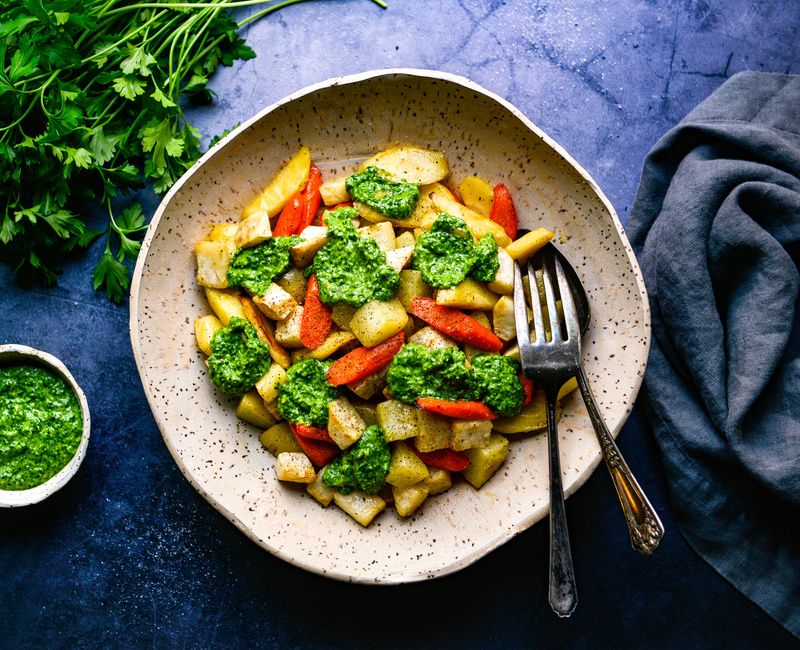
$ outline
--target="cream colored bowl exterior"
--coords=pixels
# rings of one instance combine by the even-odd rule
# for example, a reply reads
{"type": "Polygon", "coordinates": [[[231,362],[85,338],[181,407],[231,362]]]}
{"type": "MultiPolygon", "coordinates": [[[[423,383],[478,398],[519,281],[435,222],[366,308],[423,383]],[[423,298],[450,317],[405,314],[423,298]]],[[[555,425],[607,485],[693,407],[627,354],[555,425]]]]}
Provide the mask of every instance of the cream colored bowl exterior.
{"type": "MultiPolygon", "coordinates": [[[[133,350],[149,403],[168,447],[185,476],[206,499],[254,541],[272,553],[307,570],[338,579],[366,583],[403,583],[444,575],[467,566],[545,516],[549,507],[545,436],[533,436],[512,445],[510,457],[493,479],[478,492],[463,482],[445,494],[428,500],[416,515],[405,521],[390,510],[365,530],[334,506],[324,509],[303,491],[275,480],[272,456],[261,448],[256,428],[235,418],[234,400],[216,391],[207,378],[204,359],[194,342],[193,319],[210,311],[195,278],[193,243],[204,236],[213,222],[236,221],[242,209],[301,144],[309,146],[315,161],[354,161],[396,142],[409,142],[446,151],[456,181],[472,173],[507,184],[513,194],[523,227],[554,227],[565,242],[560,246],[584,281],[593,309],[593,323],[585,338],[584,359],[591,384],[610,429],[616,434],[629,414],[641,382],[649,346],[649,310],[641,274],[613,207],[584,170],[512,105],[465,78],[434,71],[401,69],[369,72],[330,80],[301,90],[262,111],[215,146],[170,191],[155,214],[136,267],[131,296],[130,326],[133,350]]],[[[567,398],[559,427],[565,490],[570,495],[583,484],[600,460],[599,448],[579,396],[567,398]]],[[[325,176],[351,169],[351,164],[322,165],[325,176]]]]}
{"type": "Polygon", "coordinates": [[[0,490],[0,507],[11,508],[37,504],[59,490],[76,474],[86,455],[91,430],[90,413],[86,396],[62,361],[50,354],[25,345],[5,344],[0,346],[0,366],[18,363],[28,363],[49,369],[65,379],[74,392],[80,404],[83,428],[81,441],[72,459],[57,473],[43,484],[24,490],[0,490]]]}

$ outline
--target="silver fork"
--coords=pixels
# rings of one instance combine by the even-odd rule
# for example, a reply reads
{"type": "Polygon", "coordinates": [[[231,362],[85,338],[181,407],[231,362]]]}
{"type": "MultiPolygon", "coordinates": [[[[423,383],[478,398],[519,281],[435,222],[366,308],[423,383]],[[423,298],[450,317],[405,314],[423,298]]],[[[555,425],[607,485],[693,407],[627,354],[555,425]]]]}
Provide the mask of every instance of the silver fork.
{"type": "Polygon", "coordinates": [[[572,295],[563,270],[558,260],[548,249],[544,249],[528,261],[527,269],[534,326],[535,339],[531,341],[526,298],[519,263],[514,265],[514,310],[516,331],[522,368],[525,375],[535,380],[545,393],[547,405],[547,432],[549,456],[550,500],[550,526],[549,603],[554,612],[561,617],[571,616],[577,604],[577,594],[566,517],[558,445],[556,403],[558,393],[563,384],[576,374],[580,365],[580,334],[578,317],[572,295]],[[548,342],[543,310],[536,280],[534,265],[541,267],[551,336],[548,342]],[[555,275],[562,304],[564,320],[563,327],[557,310],[555,289],[553,285],[553,269],[555,275]]]}

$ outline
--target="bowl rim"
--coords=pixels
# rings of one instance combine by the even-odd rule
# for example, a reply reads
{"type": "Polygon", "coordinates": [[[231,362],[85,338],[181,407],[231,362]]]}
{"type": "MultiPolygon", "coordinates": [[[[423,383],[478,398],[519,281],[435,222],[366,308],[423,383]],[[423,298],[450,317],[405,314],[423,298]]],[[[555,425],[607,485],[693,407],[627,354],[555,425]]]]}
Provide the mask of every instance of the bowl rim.
{"type": "Polygon", "coordinates": [[[0,344],[0,366],[5,359],[31,360],[34,364],[46,367],[67,381],[77,398],[81,409],[83,427],[81,441],[73,456],[62,469],[42,484],[23,490],[0,490],[0,507],[5,508],[23,507],[41,502],[65,486],[77,472],[85,458],[91,431],[91,420],[87,399],[84,392],[62,361],[50,353],[22,344],[0,344]]]}
{"type": "MultiPolygon", "coordinates": [[[[206,152],[172,187],[163,198],[151,220],[134,269],[130,292],[129,324],[131,345],[149,406],[166,446],[181,472],[195,490],[251,540],[278,558],[312,573],[333,579],[353,583],[379,585],[408,584],[455,573],[475,562],[530,527],[544,516],[536,510],[517,526],[508,529],[478,553],[473,553],[434,572],[382,576],[378,578],[352,575],[346,571],[324,570],[300,558],[290,555],[260,538],[232,512],[227,509],[198,483],[184,465],[183,460],[164,433],[165,424],[155,408],[155,397],[150,390],[145,377],[138,318],[140,287],[144,266],[155,231],[174,195],[187,183],[197,170],[219,153],[225,146],[265,116],[284,105],[317,91],[338,86],[349,85],[383,77],[412,77],[444,81],[458,85],[495,101],[519,120],[578,173],[590,186],[608,212],[619,235],[634,276],[641,302],[644,345],[643,360],[635,378],[631,398],[632,406],[641,388],[651,340],[651,318],[648,296],[641,271],[616,210],[591,175],[560,145],[535,124],[519,109],[504,98],[463,76],[438,70],[401,67],[369,70],[353,74],[332,77],[304,87],[270,104],[234,129],[206,152]]],[[[565,492],[565,499],[582,487],[600,463],[602,457],[600,449],[588,464],[586,469],[565,492]]],[[[631,412],[632,407],[611,432],[615,438],[631,412]]]]}

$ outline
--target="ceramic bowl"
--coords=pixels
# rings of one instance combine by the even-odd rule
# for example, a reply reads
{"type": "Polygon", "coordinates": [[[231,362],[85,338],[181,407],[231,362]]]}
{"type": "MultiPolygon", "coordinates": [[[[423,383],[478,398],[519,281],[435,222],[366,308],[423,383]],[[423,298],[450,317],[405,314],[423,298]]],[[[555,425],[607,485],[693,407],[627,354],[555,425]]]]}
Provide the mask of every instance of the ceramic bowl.
{"type": "Polygon", "coordinates": [[[45,499],[63,487],[75,475],[84,459],[90,436],[90,416],[88,404],[84,393],[64,364],[51,354],[23,345],[0,345],[0,366],[19,364],[28,364],[41,366],[53,372],[67,381],[78,399],[81,409],[83,424],[82,438],[77,450],[72,458],[58,473],[42,484],[25,490],[0,490],[0,507],[18,507],[35,504],[45,499]]]}
{"type": "MultiPolygon", "coordinates": [[[[254,541],[277,556],[306,569],[332,578],[365,583],[403,583],[440,576],[467,566],[545,516],[548,510],[546,437],[534,435],[513,445],[509,459],[479,492],[464,483],[430,500],[409,520],[386,511],[365,530],[334,506],[324,510],[311,496],[275,480],[273,457],[259,445],[257,429],[235,418],[233,400],[214,389],[194,340],[193,319],[211,312],[195,279],[194,242],[204,237],[213,222],[236,221],[242,209],[301,144],[308,145],[325,178],[350,171],[363,158],[396,142],[409,142],[446,152],[456,182],[473,173],[509,186],[524,228],[544,225],[557,231],[561,250],[569,257],[585,284],[593,310],[592,328],[585,336],[584,358],[589,379],[609,428],[616,434],[629,414],[641,382],[649,346],[649,311],[641,274],[614,209],[587,173],[557,144],[506,101],[466,79],[441,72],[402,69],[371,72],[334,79],[303,89],[268,107],[221,141],[171,189],[155,214],[136,267],[131,295],[131,338],[137,364],[151,408],[169,450],[187,479],[210,503],[254,541]]],[[[576,492],[600,461],[600,450],[580,397],[568,397],[559,426],[565,493],[576,492]]]]}

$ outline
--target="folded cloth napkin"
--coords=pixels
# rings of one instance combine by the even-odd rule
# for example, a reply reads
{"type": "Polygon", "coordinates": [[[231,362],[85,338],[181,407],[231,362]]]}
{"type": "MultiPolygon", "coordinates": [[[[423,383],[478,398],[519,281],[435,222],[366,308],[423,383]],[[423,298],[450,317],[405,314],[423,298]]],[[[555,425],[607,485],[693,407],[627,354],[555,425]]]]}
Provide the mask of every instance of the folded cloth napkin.
{"type": "Polygon", "coordinates": [[[657,143],[648,156],[627,227],[640,263],[652,306],[653,341],[644,383],[646,412],[661,450],[676,520],[688,543],[723,576],[792,633],[800,637],[800,273],[800,76],[742,73],[731,78],[657,143]]]}

